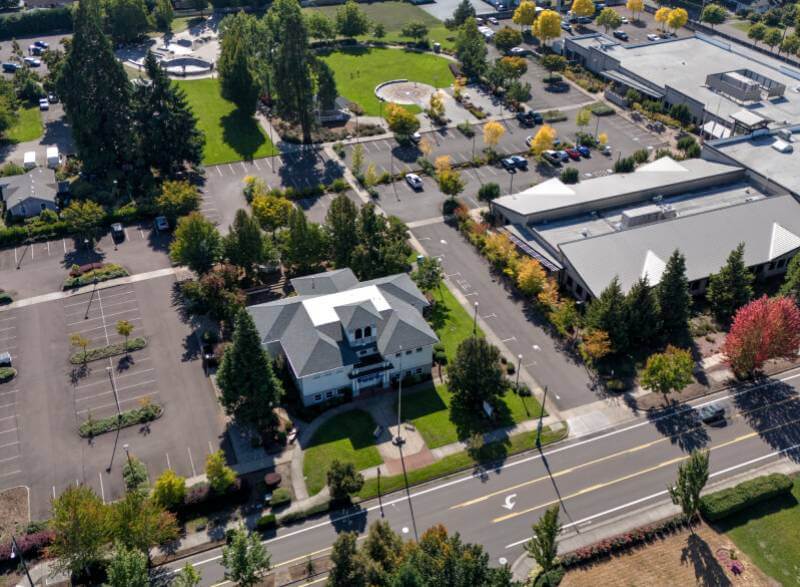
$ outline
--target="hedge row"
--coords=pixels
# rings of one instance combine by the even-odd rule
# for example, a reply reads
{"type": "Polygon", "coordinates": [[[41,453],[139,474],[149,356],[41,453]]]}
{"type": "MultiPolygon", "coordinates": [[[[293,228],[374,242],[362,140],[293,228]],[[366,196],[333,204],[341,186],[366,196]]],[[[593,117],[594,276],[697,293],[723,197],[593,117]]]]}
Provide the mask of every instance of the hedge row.
{"type": "Polygon", "coordinates": [[[129,276],[128,271],[119,265],[115,264],[108,264],[99,269],[95,269],[74,277],[70,277],[65,280],[63,287],[65,289],[70,289],[93,284],[96,280],[98,283],[121,277],[129,276]]]}
{"type": "Polygon", "coordinates": [[[89,418],[80,426],[79,431],[80,436],[86,438],[90,438],[100,434],[116,430],[118,426],[123,428],[153,421],[161,417],[163,413],[163,409],[159,404],[153,403],[148,403],[141,407],[121,412],[118,424],[118,416],[113,416],[97,420],[89,418]]]}
{"type": "Polygon", "coordinates": [[[59,31],[72,32],[73,28],[72,10],[68,7],[63,7],[52,9],[40,9],[16,13],[0,18],[0,40],[4,40],[53,33],[59,31]]]}
{"type": "Polygon", "coordinates": [[[138,337],[128,340],[127,345],[124,342],[101,347],[89,349],[84,353],[84,351],[80,351],[74,354],[70,357],[70,364],[79,365],[84,363],[107,358],[142,349],[147,345],[147,338],[138,337]]]}
{"type": "MultiPolygon", "coordinates": [[[[54,532],[47,530],[37,532],[20,536],[16,538],[17,545],[22,552],[22,556],[29,560],[37,558],[43,553],[44,549],[50,545],[53,541],[55,536],[54,532]]],[[[9,541],[0,545],[0,563],[15,562],[19,560],[18,555],[13,560],[11,556],[13,544],[9,541]]]]}
{"type": "Polygon", "coordinates": [[[224,494],[213,491],[208,483],[198,483],[188,488],[182,505],[178,507],[176,513],[183,520],[188,520],[197,517],[215,513],[224,508],[243,503],[249,498],[249,486],[245,479],[237,478],[224,494]]]}
{"type": "Polygon", "coordinates": [[[701,498],[700,511],[705,518],[710,521],[717,521],[750,507],[760,502],[768,500],[778,496],[790,493],[793,487],[793,482],[791,478],[783,474],[775,473],[743,482],[733,487],[709,494],[701,498]]]}

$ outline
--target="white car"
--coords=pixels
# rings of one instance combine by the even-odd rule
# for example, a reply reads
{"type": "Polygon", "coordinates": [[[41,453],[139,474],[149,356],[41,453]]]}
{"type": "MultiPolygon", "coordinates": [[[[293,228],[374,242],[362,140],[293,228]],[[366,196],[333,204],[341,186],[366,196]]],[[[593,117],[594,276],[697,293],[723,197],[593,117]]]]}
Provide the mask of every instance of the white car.
{"type": "Polygon", "coordinates": [[[607,144],[603,146],[601,151],[603,155],[611,156],[612,150],[611,146],[607,144]]]}
{"type": "Polygon", "coordinates": [[[47,98],[41,98],[39,101],[39,106],[41,111],[49,110],[50,103],[49,102],[47,98]]]}
{"type": "Polygon", "coordinates": [[[491,24],[496,26],[499,25],[499,22],[497,18],[493,16],[490,17],[486,20],[491,24]]]}
{"type": "Polygon", "coordinates": [[[416,191],[423,189],[423,183],[421,178],[418,174],[410,173],[405,175],[405,180],[410,187],[416,191]]]}
{"type": "Polygon", "coordinates": [[[523,56],[527,54],[528,50],[523,47],[519,46],[515,47],[514,47],[509,51],[510,55],[515,56],[523,56]]]}
{"type": "Polygon", "coordinates": [[[24,62],[28,65],[32,67],[37,67],[41,66],[41,60],[37,58],[33,57],[24,57],[24,62]]]}
{"type": "Polygon", "coordinates": [[[626,17],[622,17],[621,19],[621,23],[624,24],[629,24],[630,22],[628,18],[626,17]]]}
{"type": "Polygon", "coordinates": [[[660,39],[660,38],[658,35],[654,34],[649,34],[648,33],[647,38],[649,41],[656,41],[660,39]]]}
{"type": "Polygon", "coordinates": [[[526,146],[530,147],[534,139],[534,136],[531,135],[526,137],[525,142],[526,146]]]}

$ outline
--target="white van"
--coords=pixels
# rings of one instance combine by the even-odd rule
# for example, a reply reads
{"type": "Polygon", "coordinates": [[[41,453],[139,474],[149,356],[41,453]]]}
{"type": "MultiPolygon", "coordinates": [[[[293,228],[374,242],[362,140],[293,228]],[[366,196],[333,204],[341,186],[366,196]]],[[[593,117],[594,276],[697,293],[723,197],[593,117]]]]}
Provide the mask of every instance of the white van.
{"type": "Polygon", "coordinates": [[[23,165],[25,169],[31,169],[37,166],[36,159],[36,155],[35,151],[29,151],[24,153],[24,161],[23,165]]]}
{"type": "Polygon", "coordinates": [[[58,148],[59,147],[53,146],[47,147],[46,152],[47,167],[54,169],[60,166],[61,160],[58,148]]]}

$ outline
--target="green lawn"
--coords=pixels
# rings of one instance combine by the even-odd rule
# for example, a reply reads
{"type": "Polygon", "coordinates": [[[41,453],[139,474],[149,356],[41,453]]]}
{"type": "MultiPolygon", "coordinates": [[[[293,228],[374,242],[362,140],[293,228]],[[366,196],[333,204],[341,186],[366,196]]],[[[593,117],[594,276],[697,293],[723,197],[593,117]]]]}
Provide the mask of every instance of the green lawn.
{"type": "Polygon", "coordinates": [[[184,17],[178,17],[173,20],[171,27],[172,33],[174,34],[185,31],[191,27],[201,24],[205,19],[204,17],[196,16],[188,16],[184,17]]]}
{"type": "Polygon", "coordinates": [[[724,520],[718,525],[735,543],[744,552],[766,573],[784,585],[800,585],[800,507],[800,477],[796,477],[792,495],[773,499],[751,507],[745,511],[724,520]]]}
{"type": "MultiPolygon", "coordinates": [[[[469,315],[447,286],[443,284],[431,293],[435,301],[429,321],[432,327],[443,344],[449,361],[455,358],[458,346],[464,339],[472,335],[474,321],[474,317],[469,315]]],[[[478,334],[483,337],[483,333],[478,327],[478,334]]]]}
{"type": "Polygon", "coordinates": [[[245,115],[238,111],[232,103],[221,98],[218,79],[200,79],[198,80],[180,80],[175,82],[186,92],[189,103],[198,119],[198,127],[205,133],[204,164],[209,165],[271,156],[278,152],[254,117],[245,115]]]}
{"type": "Polygon", "coordinates": [[[41,115],[38,104],[31,106],[24,106],[19,109],[17,121],[5,132],[5,137],[9,142],[18,143],[34,140],[42,136],[43,132],[43,125],[41,115]]]}
{"type": "MultiPolygon", "coordinates": [[[[468,451],[464,451],[450,455],[428,466],[407,472],[409,485],[415,485],[462,470],[472,467],[476,464],[488,464],[500,461],[512,455],[535,447],[535,434],[526,433],[513,436],[506,441],[488,444],[483,447],[474,455],[468,451]]],[[[393,476],[382,476],[380,482],[380,491],[382,495],[401,489],[404,485],[403,474],[393,476]]],[[[566,438],[567,434],[567,427],[555,432],[544,426],[542,433],[542,446],[566,438]]],[[[358,495],[362,500],[372,498],[378,495],[378,483],[377,478],[366,479],[364,486],[358,495]]]]}
{"type": "Polygon", "coordinates": [[[740,21],[730,22],[729,25],[747,34],[752,25],[750,22],[745,20],[746,21],[740,21]]]}
{"type": "Polygon", "coordinates": [[[326,484],[326,476],[330,463],[335,459],[345,462],[352,462],[359,471],[382,463],[382,459],[375,445],[374,431],[376,424],[369,414],[361,410],[352,410],[335,416],[320,426],[305,449],[303,468],[307,488],[310,495],[316,495],[326,484]]]}
{"type": "MultiPolygon", "coordinates": [[[[443,48],[453,48],[456,32],[447,30],[443,23],[419,7],[405,2],[386,1],[359,5],[359,6],[373,23],[379,23],[384,26],[386,34],[382,39],[376,39],[371,33],[357,38],[362,41],[371,40],[395,43],[396,42],[407,42],[411,40],[407,37],[402,37],[401,32],[404,25],[412,21],[421,22],[427,25],[429,29],[429,39],[431,43],[436,42],[441,43],[443,48]]],[[[304,8],[305,11],[321,11],[330,18],[335,19],[338,6],[323,6],[325,7],[304,8]]]]}
{"type": "MultiPolygon", "coordinates": [[[[381,112],[380,103],[374,92],[375,87],[382,82],[395,79],[407,79],[432,85],[436,87],[448,87],[452,82],[453,78],[446,59],[431,54],[411,52],[398,49],[382,49],[358,48],[333,52],[321,58],[334,70],[339,94],[361,106],[368,115],[378,116],[381,112]]],[[[409,110],[419,112],[420,108],[409,106],[409,110]]]]}

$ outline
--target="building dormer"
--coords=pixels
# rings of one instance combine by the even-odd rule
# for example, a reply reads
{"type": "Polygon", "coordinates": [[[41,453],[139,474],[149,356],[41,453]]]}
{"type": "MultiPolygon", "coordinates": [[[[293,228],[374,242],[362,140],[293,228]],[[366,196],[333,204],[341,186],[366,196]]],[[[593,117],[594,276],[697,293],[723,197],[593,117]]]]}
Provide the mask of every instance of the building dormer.
{"type": "Polygon", "coordinates": [[[351,346],[358,347],[376,343],[378,335],[378,324],[381,319],[380,314],[371,301],[367,300],[357,303],[340,306],[335,309],[346,338],[351,346]]]}

